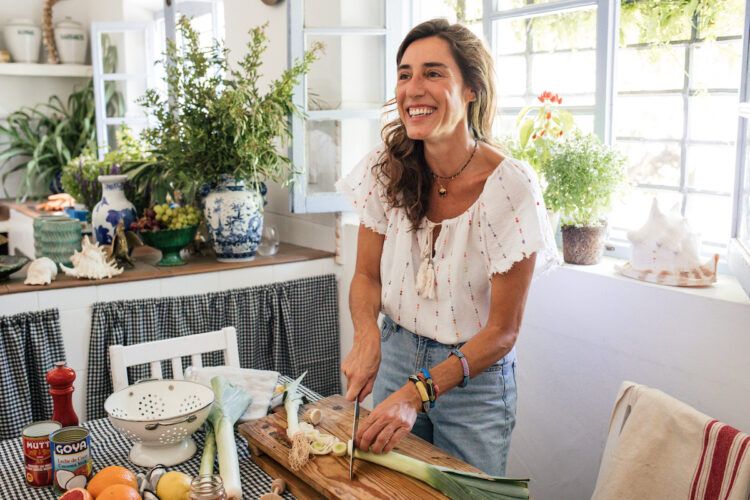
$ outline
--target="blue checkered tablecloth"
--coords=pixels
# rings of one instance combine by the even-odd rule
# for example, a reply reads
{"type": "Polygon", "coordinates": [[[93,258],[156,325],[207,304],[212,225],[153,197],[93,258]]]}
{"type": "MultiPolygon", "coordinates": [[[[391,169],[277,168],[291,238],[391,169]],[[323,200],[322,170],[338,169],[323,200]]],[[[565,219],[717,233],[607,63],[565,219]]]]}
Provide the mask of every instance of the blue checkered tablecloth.
{"type": "MultiPolygon", "coordinates": [[[[21,437],[0,441],[0,498],[7,500],[39,499],[44,500],[53,500],[57,498],[52,487],[35,488],[26,485],[22,444],[21,437]]],[[[131,446],[130,442],[114,429],[107,418],[103,418],[81,424],[91,431],[91,437],[94,472],[110,465],[123,465],[136,472],[144,472],[146,470],[129,462],[128,457],[131,446]]],[[[251,461],[246,441],[237,433],[235,436],[239,458],[243,495],[243,499],[257,499],[260,495],[270,492],[271,478],[251,461]]],[[[200,464],[200,455],[203,448],[204,433],[201,431],[193,435],[199,450],[191,460],[168,469],[181,471],[191,475],[197,474],[200,464]]],[[[301,386],[300,390],[310,402],[320,399],[320,395],[301,386]]],[[[283,498],[294,499],[292,495],[286,492],[283,498]]],[[[282,376],[279,383],[284,383],[290,379],[282,376]]],[[[214,471],[218,470],[217,463],[214,471]]]]}

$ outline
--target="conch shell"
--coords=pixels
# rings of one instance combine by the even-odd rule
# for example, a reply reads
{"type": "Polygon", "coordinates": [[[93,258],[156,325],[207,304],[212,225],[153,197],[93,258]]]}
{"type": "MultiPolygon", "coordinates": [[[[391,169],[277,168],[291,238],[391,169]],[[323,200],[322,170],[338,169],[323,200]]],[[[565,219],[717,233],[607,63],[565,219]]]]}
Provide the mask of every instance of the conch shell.
{"type": "Polygon", "coordinates": [[[35,260],[29,265],[24,283],[28,285],[43,285],[50,284],[56,277],[58,273],[57,265],[49,257],[42,257],[35,260]]]}
{"type": "Polygon", "coordinates": [[[73,276],[77,278],[100,279],[113,277],[122,273],[123,269],[118,267],[107,259],[106,250],[97,243],[93,243],[87,238],[83,238],[82,243],[82,250],[75,252],[71,259],[74,268],[69,268],[60,263],[60,267],[66,275],[73,276]]]}
{"type": "Polygon", "coordinates": [[[718,254],[703,264],[699,259],[699,240],[697,234],[691,231],[686,219],[676,212],[663,213],[659,208],[657,200],[654,198],[648,220],[640,229],[628,232],[627,236],[632,244],[632,255],[630,261],[617,269],[625,276],[653,283],[676,286],[709,286],[716,281],[718,254]]]}

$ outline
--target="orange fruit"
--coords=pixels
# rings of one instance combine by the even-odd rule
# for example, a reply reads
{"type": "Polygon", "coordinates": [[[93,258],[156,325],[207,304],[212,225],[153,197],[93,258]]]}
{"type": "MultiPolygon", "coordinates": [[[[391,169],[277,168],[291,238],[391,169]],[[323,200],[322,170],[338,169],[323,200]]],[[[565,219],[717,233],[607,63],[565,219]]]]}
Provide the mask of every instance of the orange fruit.
{"type": "Polygon", "coordinates": [[[58,500],[92,500],[92,495],[86,490],[82,488],[75,488],[67,491],[60,496],[58,500]]]}
{"type": "Polygon", "coordinates": [[[104,468],[93,476],[89,482],[87,489],[90,494],[95,498],[99,498],[100,494],[108,487],[115,485],[125,485],[134,489],[137,491],[137,479],[135,474],[126,468],[121,466],[110,466],[104,468]]]}
{"type": "Polygon", "coordinates": [[[105,488],[96,498],[98,500],[143,500],[136,488],[123,484],[115,484],[105,488]]]}

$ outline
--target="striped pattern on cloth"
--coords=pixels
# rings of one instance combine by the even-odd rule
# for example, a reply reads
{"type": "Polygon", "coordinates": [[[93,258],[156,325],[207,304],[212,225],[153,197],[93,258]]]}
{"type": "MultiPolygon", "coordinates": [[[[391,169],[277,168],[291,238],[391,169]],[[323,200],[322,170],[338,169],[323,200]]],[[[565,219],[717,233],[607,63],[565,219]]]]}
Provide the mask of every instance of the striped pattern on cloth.
{"type": "Polygon", "coordinates": [[[711,500],[727,499],[737,483],[739,469],[745,460],[750,444],[750,436],[730,426],[713,419],[705,424],[703,444],[700,460],[696,469],[690,494],[690,500],[696,500],[700,499],[711,500]]]}
{"type": "Polygon", "coordinates": [[[0,439],[7,439],[21,435],[23,427],[34,421],[50,419],[52,412],[52,402],[45,376],[47,371],[53,367],[55,362],[65,361],[65,353],[57,308],[38,311],[27,312],[6,316],[0,316],[0,358],[4,363],[0,384],[2,388],[2,404],[0,404],[0,439]]]}
{"type": "Polygon", "coordinates": [[[658,390],[630,382],[623,382],[610,421],[609,433],[600,466],[599,474],[592,500],[667,499],[710,500],[748,500],[750,496],[750,436],[716,420],[658,390]]]}
{"type": "MultiPolygon", "coordinates": [[[[51,486],[35,488],[26,485],[24,474],[24,460],[20,437],[0,442],[0,481],[3,491],[1,498],[9,500],[53,500],[57,498],[51,486]]],[[[91,431],[92,454],[95,472],[109,465],[122,465],[136,472],[143,472],[147,470],[134,465],[127,459],[132,444],[112,427],[108,419],[104,418],[81,424],[91,431]]],[[[272,478],[250,460],[247,443],[239,434],[235,434],[239,460],[243,499],[257,499],[260,495],[270,492],[272,478]]],[[[193,435],[199,450],[189,461],[168,468],[170,470],[178,470],[193,476],[198,473],[205,434],[201,431],[193,435]]],[[[304,387],[300,387],[300,391],[311,401],[319,400],[320,395],[304,387]]],[[[278,383],[287,383],[289,378],[281,376],[278,383]]],[[[282,496],[288,500],[295,497],[287,492],[282,496]]],[[[218,463],[214,464],[214,470],[218,472],[218,463]]]]}
{"type": "MultiPolygon", "coordinates": [[[[113,392],[108,351],[109,345],[129,345],[213,331],[229,326],[236,327],[241,367],[275,371],[296,377],[306,371],[305,384],[313,390],[325,396],[340,393],[340,368],[338,298],[335,274],[331,274],[247,288],[197,295],[95,303],[93,307],[89,354],[87,412],[89,420],[104,417],[104,401],[113,392]]],[[[130,382],[150,377],[147,364],[128,368],[130,382]]],[[[223,365],[223,354],[216,352],[203,355],[203,366],[223,365]]],[[[162,365],[163,378],[171,378],[171,364],[165,361],[162,365]]],[[[186,357],[182,363],[186,368],[190,358],[186,357]]]]}

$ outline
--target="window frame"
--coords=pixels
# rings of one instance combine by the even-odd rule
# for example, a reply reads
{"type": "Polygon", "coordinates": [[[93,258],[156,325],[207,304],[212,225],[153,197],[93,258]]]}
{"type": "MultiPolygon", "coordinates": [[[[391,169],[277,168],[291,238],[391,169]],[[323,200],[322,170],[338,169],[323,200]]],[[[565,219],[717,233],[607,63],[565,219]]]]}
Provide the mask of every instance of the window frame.
{"type": "MultiPolygon", "coordinates": [[[[345,212],[351,211],[351,206],[341,193],[332,192],[309,193],[307,187],[307,172],[305,168],[305,125],[307,121],[342,120],[357,118],[372,119],[380,119],[384,109],[341,110],[309,110],[306,102],[307,90],[307,78],[303,77],[295,88],[293,101],[296,106],[304,111],[304,116],[293,116],[291,120],[292,138],[290,142],[292,164],[302,172],[295,176],[290,195],[290,211],[294,213],[312,213],[345,212]]],[[[405,12],[403,0],[383,0],[384,10],[384,28],[364,27],[326,27],[304,28],[304,0],[288,1],[288,16],[289,38],[288,55],[289,65],[304,55],[306,35],[328,35],[332,36],[357,35],[384,36],[385,42],[384,74],[385,78],[384,87],[387,101],[393,97],[393,86],[388,83],[395,82],[396,76],[395,57],[400,41],[405,12]]]]}

